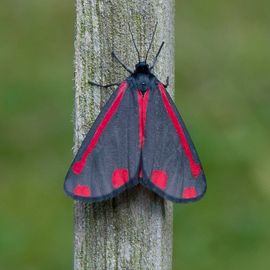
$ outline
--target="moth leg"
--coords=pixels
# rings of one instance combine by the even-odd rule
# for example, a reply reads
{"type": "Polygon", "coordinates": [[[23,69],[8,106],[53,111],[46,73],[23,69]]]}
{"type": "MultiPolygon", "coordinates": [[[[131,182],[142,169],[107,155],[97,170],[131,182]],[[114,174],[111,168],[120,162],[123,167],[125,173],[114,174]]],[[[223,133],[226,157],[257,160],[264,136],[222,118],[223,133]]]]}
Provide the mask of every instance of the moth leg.
{"type": "Polygon", "coordinates": [[[163,84],[166,89],[169,85],[169,76],[167,76],[166,80],[166,84],[163,84]]]}
{"type": "Polygon", "coordinates": [[[100,87],[104,88],[108,88],[114,86],[118,86],[121,84],[119,83],[113,83],[104,85],[100,84],[90,81],[88,81],[89,84],[100,87]]]}

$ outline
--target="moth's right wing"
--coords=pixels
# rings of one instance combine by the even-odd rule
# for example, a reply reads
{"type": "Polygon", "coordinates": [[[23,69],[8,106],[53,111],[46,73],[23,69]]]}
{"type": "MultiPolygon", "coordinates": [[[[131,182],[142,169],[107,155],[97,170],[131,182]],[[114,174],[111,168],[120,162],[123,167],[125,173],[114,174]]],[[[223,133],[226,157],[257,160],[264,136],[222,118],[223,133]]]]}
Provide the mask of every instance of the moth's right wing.
{"type": "Polygon", "coordinates": [[[197,200],[203,196],[206,190],[206,183],[205,176],[199,158],[192,141],[178,110],[161,82],[157,82],[157,87],[150,92],[149,101],[147,109],[145,132],[145,140],[142,152],[143,178],[143,184],[164,198],[177,202],[185,202],[197,200]]]}
{"type": "Polygon", "coordinates": [[[104,200],[114,196],[128,187],[138,183],[138,174],[140,159],[139,135],[138,126],[138,116],[138,106],[137,97],[125,80],[112,95],[104,107],[83,141],[68,172],[65,180],[64,189],[67,194],[76,200],[81,200],[91,202],[104,200]]]}

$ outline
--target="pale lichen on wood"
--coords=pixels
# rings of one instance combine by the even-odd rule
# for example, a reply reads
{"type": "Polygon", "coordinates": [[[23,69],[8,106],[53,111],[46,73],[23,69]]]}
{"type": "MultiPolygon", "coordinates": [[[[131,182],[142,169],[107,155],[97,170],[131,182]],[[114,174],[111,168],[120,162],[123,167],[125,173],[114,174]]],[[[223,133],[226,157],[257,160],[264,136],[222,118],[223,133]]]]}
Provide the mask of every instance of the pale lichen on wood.
{"type": "MultiPolygon", "coordinates": [[[[161,54],[154,72],[160,80],[165,82],[167,76],[170,75],[170,83],[169,92],[173,95],[174,75],[174,0],[136,0],[132,1],[116,0],[76,0],[75,71],[75,99],[74,122],[75,128],[74,143],[74,152],[76,152],[89,128],[95,119],[104,103],[113,89],[109,91],[88,85],[88,80],[104,83],[120,81],[127,77],[128,73],[111,58],[111,51],[114,50],[127,66],[133,68],[138,61],[128,30],[127,22],[129,22],[142,57],[145,55],[156,22],[158,22],[157,33],[148,60],[151,61],[162,41],[167,42],[161,54]]],[[[172,204],[162,199],[150,191],[138,186],[114,199],[101,203],[91,204],[75,202],[74,213],[75,218],[74,259],[74,270],[123,269],[148,269],[152,270],[159,269],[171,269],[172,245],[172,204]]]]}

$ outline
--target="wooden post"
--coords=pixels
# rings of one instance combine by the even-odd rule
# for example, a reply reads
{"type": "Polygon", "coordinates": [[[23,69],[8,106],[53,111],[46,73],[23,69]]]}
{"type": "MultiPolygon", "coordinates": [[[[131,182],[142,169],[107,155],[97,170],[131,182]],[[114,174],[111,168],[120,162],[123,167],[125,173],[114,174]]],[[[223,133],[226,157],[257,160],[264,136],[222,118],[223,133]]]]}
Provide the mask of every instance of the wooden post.
{"type": "MultiPolygon", "coordinates": [[[[75,91],[74,132],[74,152],[76,152],[89,128],[97,116],[103,104],[114,89],[108,90],[90,86],[88,80],[103,83],[108,83],[124,80],[128,74],[111,58],[111,50],[115,51],[125,64],[133,69],[138,60],[131,39],[127,24],[129,21],[141,55],[145,55],[156,22],[158,22],[157,33],[148,59],[150,63],[162,41],[166,42],[154,71],[158,78],[164,82],[167,76],[170,75],[170,85],[169,90],[171,95],[174,83],[174,0],[106,0],[76,0],[75,70],[75,91]]],[[[137,270],[142,269],[171,269],[172,257],[172,204],[138,185],[132,190],[125,192],[115,199],[100,203],[91,204],[75,202],[74,213],[75,230],[74,249],[74,270],[123,269],[137,270]]]]}

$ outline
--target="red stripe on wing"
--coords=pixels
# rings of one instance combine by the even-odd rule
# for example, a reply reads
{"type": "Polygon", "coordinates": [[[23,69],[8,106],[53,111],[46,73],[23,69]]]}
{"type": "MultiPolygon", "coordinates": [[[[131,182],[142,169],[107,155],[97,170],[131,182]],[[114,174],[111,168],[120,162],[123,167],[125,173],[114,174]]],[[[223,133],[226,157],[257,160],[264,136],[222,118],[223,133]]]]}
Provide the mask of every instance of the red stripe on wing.
{"type": "Polygon", "coordinates": [[[145,131],[146,117],[147,109],[149,98],[149,94],[150,90],[148,88],[144,94],[138,89],[137,90],[137,94],[139,110],[139,144],[141,148],[143,148],[144,142],[145,131]]]}
{"type": "Polygon", "coordinates": [[[170,103],[166,94],[166,91],[163,85],[164,84],[159,83],[158,85],[161,95],[165,108],[170,118],[179,137],[181,143],[183,147],[185,153],[189,161],[190,167],[192,174],[194,177],[198,177],[200,175],[201,169],[200,165],[195,162],[193,158],[192,153],[182,127],[179,121],[178,120],[176,115],[170,103]]]}
{"type": "Polygon", "coordinates": [[[117,110],[128,86],[127,82],[124,81],[119,87],[117,91],[117,94],[115,99],[106,113],[102,121],[95,132],[86,150],[83,154],[81,160],[78,161],[74,163],[72,167],[72,171],[76,174],[80,174],[83,170],[86,163],[86,161],[88,157],[91,153],[96,145],[101,135],[109,122],[117,110]]]}

